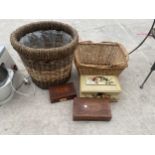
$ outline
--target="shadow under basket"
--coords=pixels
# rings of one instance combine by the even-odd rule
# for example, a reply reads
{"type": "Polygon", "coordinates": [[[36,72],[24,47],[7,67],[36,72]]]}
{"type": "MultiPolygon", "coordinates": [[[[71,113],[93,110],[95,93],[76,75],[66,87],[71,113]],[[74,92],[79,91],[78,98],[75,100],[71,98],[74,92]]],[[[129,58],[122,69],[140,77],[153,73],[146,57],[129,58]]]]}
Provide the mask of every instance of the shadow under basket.
{"type": "Polygon", "coordinates": [[[120,43],[110,42],[93,43],[89,41],[87,42],[80,42],[75,52],[75,64],[77,68],[79,74],[84,75],[101,75],[99,74],[106,75],[113,75],[118,76],[128,65],[128,54],[126,50],[123,45],[119,44],[120,43]]]}
{"type": "Polygon", "coordinates": [[[46,89],[53,85],[56,85],[64,83],[70,78],[72,66],[72,62],[75,49],[78,43],[78,36],[77,31],[70,26],[66,24],[58,22],[50,21],[44,21],[42,22],[37,22],[25,25],[19,28],[11,34],[10,40],[13,47],[16,50],[20,56],[24,64],[34,83],[41,88],[46,89]]]}

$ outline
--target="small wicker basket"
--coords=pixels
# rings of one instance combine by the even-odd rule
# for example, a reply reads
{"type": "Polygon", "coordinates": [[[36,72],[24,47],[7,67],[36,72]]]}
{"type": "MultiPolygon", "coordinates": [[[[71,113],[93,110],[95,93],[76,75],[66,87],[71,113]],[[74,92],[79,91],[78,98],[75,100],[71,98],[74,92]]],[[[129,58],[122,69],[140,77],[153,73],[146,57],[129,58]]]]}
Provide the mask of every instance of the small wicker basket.
{"type": "Polygon", "coordinates": [[[120,43],[110,42],[92,43],[91,41],[88,41],[84,42],[80,42],[75,52],[75,64],[79,73],[79,74],[86,75],[95,75],[99,74],[106,75],[114,75],[118,76],[128,65],[128,54],[126,50],[123,45],[119,44],[120,43]]]}

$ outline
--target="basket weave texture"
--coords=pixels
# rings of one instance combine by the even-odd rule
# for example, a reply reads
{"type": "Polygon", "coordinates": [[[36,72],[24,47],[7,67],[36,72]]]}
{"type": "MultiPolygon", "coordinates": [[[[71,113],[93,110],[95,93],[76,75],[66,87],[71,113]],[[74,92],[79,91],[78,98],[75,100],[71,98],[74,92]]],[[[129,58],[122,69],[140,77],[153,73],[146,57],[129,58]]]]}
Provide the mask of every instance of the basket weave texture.
{"type": "Polygon", "coordinates": [[[78,43],[78,36],[77,31],[70,26],[66,24],[58,22],[52,21],[45,21],[41,22],[37,22],[25,25],[19,28],[12,33],[10,39],[12,45],[15,50],[17,51],[21,58],[34,83],[40,87],[41,88],[46,89],[50,87],[51,85],[55,85],[60,84],[65,82],[70,78],[74,51],[78,43]],[[66,44],[66,45],[60,47],[44,48],[34,48],[26,46],[18,41],[27,34],[30,33],[37,31],[41,31],[39,30],[50,30],[63,31],[71,36],[72,38],[71,42],[66,44]]]}
{"type": "Polygon", "coordinates": [[[106,75],[114,75],[118,76],[128,65],[128,54],[126,50],[123,45],[119,44],[120,43],[111,42],[93,43],[89,41],[85,42],[81,42],[76,49],[75,54],[75,64],[79,73],[79,74],[86,75],[95,75],[99,74],[106,75]]]}

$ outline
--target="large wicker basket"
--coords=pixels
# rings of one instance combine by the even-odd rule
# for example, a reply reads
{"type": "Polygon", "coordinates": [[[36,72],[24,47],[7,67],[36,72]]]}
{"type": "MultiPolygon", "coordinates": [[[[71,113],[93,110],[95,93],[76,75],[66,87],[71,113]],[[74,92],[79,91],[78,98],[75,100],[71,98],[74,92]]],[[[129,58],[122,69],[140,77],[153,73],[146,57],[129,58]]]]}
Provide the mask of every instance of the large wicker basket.
{"type": "Polygon", "coordinates": [[[11,42],[11,43],[14,48],[19,54],[23,62],[29,73],[32,78],[33,82],[41,88],[42,88],[46,89],[50,87],[48,86],[60,84],[65,82],[69,79],[71,74],[72,62],[75,48],[78,43],[78,35],[76,30],[75,30],[71,27],[69,25],[58,22],[50,21],[44,21],[42,22],[37,22],[22,26],[12,33],[10,38],[11,42]],[[30,33],[31,33],[42,30],[43,31],[51,30],[58,31],[63,31],[71,36],[72,39],[71,42],[60,47],[46,48],[34,48],[28,47],[22,44],[19,40],[24,36],[30,33]]]}
{"type": "Polygon", "coordinates": [[[111,42],[93,43],[89,41],[85,42],[80,42],[75,52],[75,64],[79,73],[79,74],[88,75],[94,75],[98,74],[109,75],[114,75],[118,76],[128,65],[128,54],[126,50],[123,45],[119,44],[120,43],[111,42]]]}

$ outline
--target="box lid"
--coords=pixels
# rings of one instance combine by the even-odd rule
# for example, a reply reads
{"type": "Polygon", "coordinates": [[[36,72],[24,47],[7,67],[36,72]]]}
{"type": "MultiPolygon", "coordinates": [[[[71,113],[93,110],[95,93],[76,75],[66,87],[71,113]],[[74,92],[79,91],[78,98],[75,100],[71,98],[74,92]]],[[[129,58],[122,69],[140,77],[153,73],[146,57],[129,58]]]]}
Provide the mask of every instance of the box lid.
{"type": "Polygon", "coordinates": [[[109,99],[103,99],[87,98],[76,98],[74,99],[73,110],[73,120],[78,121],[86,120],[89,121],[110,121],[112,117],[110,103],[109,104],[109,99]]]}
{"type": "Polygon", "coordinates": [[[81,93],[93,93],[97,92],[112,93],[119,93],[121,92],[121,88],[118,78],[116,76],[112,76],[98,75],[81,75],[80,78],[80,89],[81,93]]]}

